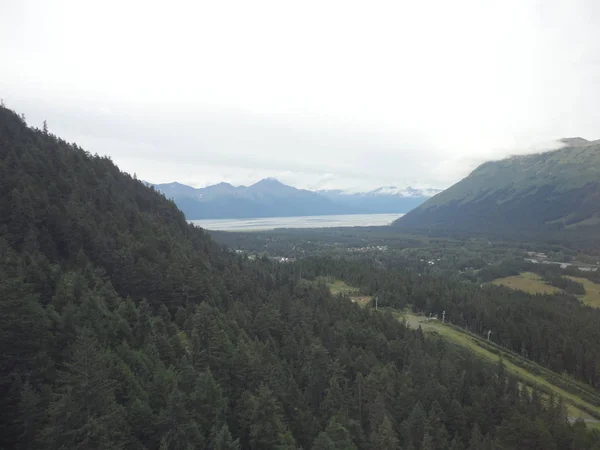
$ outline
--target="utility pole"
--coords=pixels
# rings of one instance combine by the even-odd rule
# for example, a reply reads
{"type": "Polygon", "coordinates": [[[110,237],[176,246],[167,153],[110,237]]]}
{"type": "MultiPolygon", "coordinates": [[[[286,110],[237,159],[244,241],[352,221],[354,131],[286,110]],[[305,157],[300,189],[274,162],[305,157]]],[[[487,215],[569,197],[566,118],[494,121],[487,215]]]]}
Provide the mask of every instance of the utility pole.
{"type": "Polygon", "coordinates": [[[375,299],[376,305],[376,310],[378,310],[378,298],[376,295],[375,299]]]}
{"type": "Polygon", "coordinates": [[[445,323],[445,313],[446,315],[445,309],[442,314],[442,323],[445,323]]]}
{"type": "Polygon", "coordinates": [[[492,332],[491,329],[490,329],[487,334],[488,335],[487,338],[488,342],[490,340],[490,336],[492,332]]]}

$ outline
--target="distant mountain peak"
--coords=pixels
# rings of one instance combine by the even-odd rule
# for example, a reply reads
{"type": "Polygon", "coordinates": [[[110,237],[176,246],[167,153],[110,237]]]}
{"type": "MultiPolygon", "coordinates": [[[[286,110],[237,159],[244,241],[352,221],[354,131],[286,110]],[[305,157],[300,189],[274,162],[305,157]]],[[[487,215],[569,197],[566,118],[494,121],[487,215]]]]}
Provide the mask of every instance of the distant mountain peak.
{"type": "Polygon", "coordinates": [[[268,177],[260,180],[252,185],[250,186],[269,186],[288,186],[283,183],[278,180],[278,179],[272,177],[268,177]]]}
{"type": "Polygon", "coordinates": [[[248,192],[255,194],[262,195],[283,195],[293,193],[308,192],[285,184],[274,178],[264,178],[250,186],[246,188],[248,192]]]}
{"type": "Polygon", "coordinates": [[[569,146],[577,146],[586,145],[590,143],[590,141],[580,137],[571,137],[569,138],[565,138],[559,139],[559,142],[561,142],[569,146]]]}

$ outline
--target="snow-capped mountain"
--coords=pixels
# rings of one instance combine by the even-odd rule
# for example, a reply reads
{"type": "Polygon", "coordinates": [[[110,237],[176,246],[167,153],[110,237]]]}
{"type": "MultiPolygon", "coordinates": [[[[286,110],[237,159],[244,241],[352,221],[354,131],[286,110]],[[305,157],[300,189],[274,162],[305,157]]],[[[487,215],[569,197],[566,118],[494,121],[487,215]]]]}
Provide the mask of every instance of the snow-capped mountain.
{"type": "Polygon", "coordinates": [[[360,210],[367,213],[405,213],[418,206],[426,200],[441,191],[436,189],[416,189],[411,187],[401,188],[393,186],[384,186],[371,191],[351,193],[340,190],[322,190],[318,192],[336,203],[343,204],[360,210]]]}
{"type": "Polygon", "coordinates": [[[299,189],[284,184],[273,178],[266,178],[250,186],[235,186],[223,182],[203,188],[194,188],[177,182],[152,185],[167,197],[173,199],[188,219],[240,218],[315,215],[381,213],[406,213],[440,191],[432,189],[399,188],[392,186],[382,187],[369,192],[349,193],[339,190],[326,190],[314,191],[299,189]]]}
{"type": "Polygon", "coordinates": [[[316,191],[325,195],[335,195],[358,196],[372,196],[376,195],[385,196],[394,196],[414,198],[431,197],[443,191],[439,189],[429,188],[413,188],[409,186],[402,188],[394,186],[384,186],[373,190],[362,192],[349,192],[341,190],[322,190],[316,191]]]}
{"type": "Polygon", "coordinates": [[[433,196],[442,191],[438,189],[427,188],[423,188],[419,189],[410,187],[401,188],[394,186],[385,186],[379,188],[372,191],[367,192],[366,195],[394,195],[404,197],[426,197],[428,198],[433,196]]]}

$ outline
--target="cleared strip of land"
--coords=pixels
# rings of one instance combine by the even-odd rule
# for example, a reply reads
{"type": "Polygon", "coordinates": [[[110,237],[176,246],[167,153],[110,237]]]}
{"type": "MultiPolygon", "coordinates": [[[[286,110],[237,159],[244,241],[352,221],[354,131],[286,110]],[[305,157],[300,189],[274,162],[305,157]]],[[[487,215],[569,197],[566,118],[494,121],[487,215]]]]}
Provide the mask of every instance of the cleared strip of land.
{"type": "MultiPolygon", "coordinates": [[[[490,362],[498,362],[501,358],[507,370],[529,387],[536,386],[545,394],[553,393],[562,397],[565,402],[568,416],[572,419],[581,419],[585,421],[588,427],[600,429],[600,392],[596,392],[593,387],[577,381],[566,375],[555,373],[506,349],[484,339],[461,328],[447,324],[442,324],[440,320],[432,319],[409,312],[390,309],[385,308],[400,320],[404,320],[412,328],[421,327],[423,331],[437,334],[455,344],[472,352],[479,357],[484,358],[490,362]]],[[[317,281],[324,282],[333,295],[342,294],[348,295],[350,300],[363,306],[371,302],[372,297],[362,295],[359,289],[353,287],[338,279],[322,278],[317,281]]],[[[520,278],[518,283],[521,287],[525,282],[529,292],[540,293],[541,289],[549,288],[560,291],[560,289],[546,285],[537,274],[525,273],[515,277],[506,278],[520,278]]],[[[587,281],[598,288],[598,307],[600,307],[600,286],[584,279],[574,278],[578,282],[587,281]]]]}
{"type": "Polygon", "coordinates": [[[425,317],[406,312],[391,311],[400,320],[404,320],[412,329],[421,326],[424,332],[436,333],[454,343],[491,362],[498,362],[501,358],[507,370],[528,386],[537,385],[539,389],[547,393],[553,392],[564,399],[570,417],[576,419],[580,418],[586,421],[589,427],[600,429],[600,394],[595,392],[592,387],[579,382],[565,375],[557,374],[535,363],[466,331],[454,326],[443,324],[438,320],[431,320],[425,317]]]}

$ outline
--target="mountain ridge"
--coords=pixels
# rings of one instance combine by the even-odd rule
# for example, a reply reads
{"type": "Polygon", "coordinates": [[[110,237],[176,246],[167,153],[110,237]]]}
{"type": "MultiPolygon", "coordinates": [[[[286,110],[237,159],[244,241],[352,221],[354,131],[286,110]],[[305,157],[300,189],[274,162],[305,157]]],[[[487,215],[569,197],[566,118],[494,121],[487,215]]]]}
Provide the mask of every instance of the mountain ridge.
{"type": "Polygon", "coordinates": [[[421,190],[410,187],[402,188],[387,186],[366,192],[350,193],[340,190],[316,190],[299,189],[285,184],[274,178],[264,178],[249,186],[236,186],[223,182],[201,188],[196,188],[177,182],[158,184],[147,183],[175,202],[185,214],[188,220],[209,219],[302,216],[380,213],[404,213],[419,205],[438,190],[427,189],[421,190]]]}
{"type": "Polygon", "coordinates": [[[509,230],[528,229],[559,229],[600,225],[600,141],[588,141],[581,138],[568,138],[560,141],[568,143],[561,149],[534,154],[514,156],[498,161],[489,161],[479,166],[465,178],[446,190],[436,195],[394,223],[398,226],[477,230],[483,227],[504,228],[509,230]]]}

